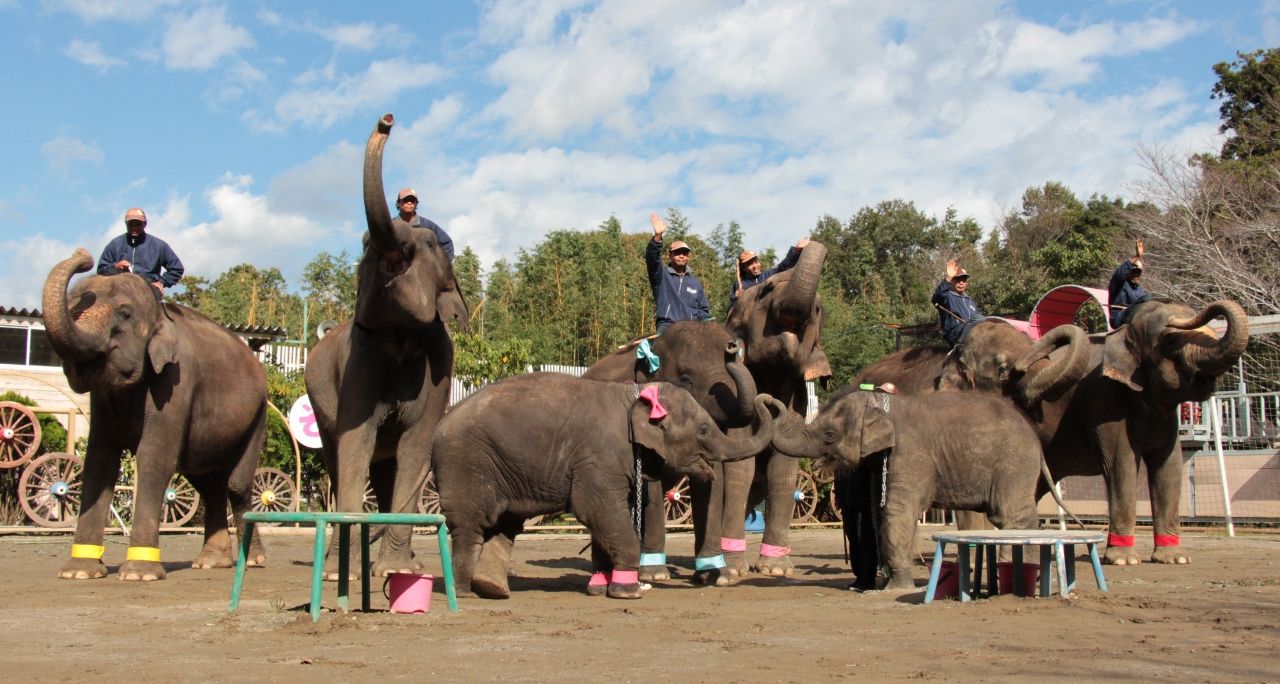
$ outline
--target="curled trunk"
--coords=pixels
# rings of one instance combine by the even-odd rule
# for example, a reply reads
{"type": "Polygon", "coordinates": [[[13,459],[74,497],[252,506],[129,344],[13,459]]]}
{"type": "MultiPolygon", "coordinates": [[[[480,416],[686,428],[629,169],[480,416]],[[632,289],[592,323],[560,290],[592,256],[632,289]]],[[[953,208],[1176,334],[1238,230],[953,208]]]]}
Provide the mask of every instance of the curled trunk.
{"type": "Polygon", "coordinates": [[[387,205],[382,176],[383,151],[395,118],[390,114],[386,114],[378,122],[367,141],[363,175],[363,186],[366,217],[370,238],[374,247],[380,251],[386,252],[399,249],[400,243],[397,238],[391,215],[387,205]]]}
{"type": "Polygon", "coordinates": [[[1090,357],[1090,348],[1087,336],[1078,326],[1068,324],[1056,327],[1040,339],[1015,361],[1014,370],[1024,375],[1019,382],[1019,389],[1028,403],[1038,402],[1045,394],[1079,381],[1088,372],[1090,357]],[[1035,373],[1027,374],[1032,365],[1044,358],[1050,359],[1050,363],[1035,373]],[[1065,347],[1065,351],[1056,351],[1065,347]]]}
{"type": "Polygon", "coordinates": [[[730,343],[726,349],[726,371],[733,380],[735,384],[737,402],[734,414],[735,419],[746,421],[754,415],[753,403],[757,396],[757,388],[750,372],[737,358],[739,343],[735,341],[730,343]]]}
{"type": "Polygon", "coordinates": [[[1193,330],[1204,326],[1219,315],[1227,320],[1227,328],[1225,334],[1212,345],[1188,345],[1184,347],[1185,358],[1189,365],[1207,375],[1219,375],[1230,369],[1245,351],[1249,336],[1249,328],[1246,314],[1240,305],[1230,300],[1219,300],[1209,304],[1195,316],[1187,319],[1172,318],[1166,323],[1169,327],[1181,330],[1193,330]]]}
{"type": "Polygon", "coordinates": [[[42,299],[43,315],[47,333],[52,345],[62,359],[70,362],[84,360],[105,352],[107,340],[105,333],[88,329],[78,323],[70,312],[67,302],[67,287],[70,279],[74,274],[89,271],[94,263],[92,256],[82,248],[78,248],[71,257],[60,262],[51,270],[44,285],[42,299]]]}
{"type": "Polygon", "coordinates": [[[816,437],[816,423],[807,426],[800,420],[787,420],[780,426],[775,426],[775,432],[772,445],[776,450],[785,455],[798,458],[815,458],[819,455],[818,441],[816,437]]]}
{"type": "Polygon", "coordinates": [[[757,418],[756,424],[752,428],[756,430],[750,437],[742,439],[724,438],[721,454],[722,461],[738,461],[758,455],[767,449],[772,442],[775,435],[774,424],[775,419],[770,409],[772,407],[778,410],[783,410],[780,403],[767,394],[758,394],[753,402],[757,418]]]}
{"type": "Polygon", "coordinates": [[[817,242],[810,242],[803,250],[796,265],[791,271],[790,279],[785,292],[779,302],[779,313],[786,319],[803,321],[809,318],[817,292],[822,268],[827,252],[825,245],[817,242]]]}

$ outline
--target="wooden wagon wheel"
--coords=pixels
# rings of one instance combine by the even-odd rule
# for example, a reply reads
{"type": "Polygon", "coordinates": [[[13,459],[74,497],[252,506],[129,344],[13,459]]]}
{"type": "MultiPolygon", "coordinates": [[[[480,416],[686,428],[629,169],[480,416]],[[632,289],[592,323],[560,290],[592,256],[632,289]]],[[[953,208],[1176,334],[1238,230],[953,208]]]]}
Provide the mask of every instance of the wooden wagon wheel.
{"type": "Polygon", "coordinates": [[[440,514],[440,505],[439,494],[436,488],[435,483],[434,471],[429,472],[419,495],[417,503],[417,509],[419,513],[426,514],[440,514]]]}
{"type": "Polygon", "coordinates": [[[271,512],[286,512],[299,510],[299,495],[293,478],[282,470],[272,467],[262,467],[255,470],[250,508],[252,511],[271,512]]]}
{"type": "Polygon", "coordinates": [[[199,508],[200,500],[199,494],[191,484],[181,475],[175,474],[166,488],[161,511],[161,527],[180,527],[191,521],[199,508]]]}
{"type": "Polygon", "coordinates": [[[5,469],[18,467],[28,462],[35,454],[41,442],[41,427],[34,412],[27,407],[15,402],[0,402],[0,467],[5,469]]]}
{"type": "Polygon", "coordinates": [[[810,522],[815,520],[814,514],[817,508],[819,499],[818,492],[818,486],[811,473],[802,470],[798,473],[796,487],[793,494],[795,505],[793,520],[799,521],[810,522]]]}
{"type": "MultiPolygon", "coordinates": [[[[374,513],[378,512],[377,500],[371,482],[366,482],[362,507],[363,512],[370,513],[374,513]]],[[[336,502],[330,484],[329,476],[325,475],[321,484],[325,493],[325,510],[332,512],[336,511],[336,502]]]]}
{"type": "Polygon", "coordinates": [[[665,519],[668,523],[677,524],[688,522],[692,514],[689,478],[685,477],[664,494],[665,519]]]}
{"type": "Polygon", "coordinates": [[[29,463],[20,475],[18,493],[20,505],[28,517],[39,526],[55,528],[70,527],[74,525],[79,512],[82,488],[83,460],[69,453],[55,452],[43,455],[29,463]]]}

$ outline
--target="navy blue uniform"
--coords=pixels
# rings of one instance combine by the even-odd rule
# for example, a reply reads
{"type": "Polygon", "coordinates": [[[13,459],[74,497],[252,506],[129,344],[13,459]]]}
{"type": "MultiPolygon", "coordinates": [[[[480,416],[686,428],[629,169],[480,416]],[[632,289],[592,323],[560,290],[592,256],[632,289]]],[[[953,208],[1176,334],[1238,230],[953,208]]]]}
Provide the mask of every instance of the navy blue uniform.
{"type": "Polygon", "coordinates": [[[932,297],[932,303],[941,307],[946,310],[939,312],[939,321],[943,336],[947,343],[954,347],[959,341],[968,323],[983,319],[969,295],[958,293],[947,279],[943,278],[932,297]]]}
{"type": "Polygon", "coordinates": [[[1136,304],[1150,298],[1150,294],[1141,285],[1128,281],[1135,267],[1131,260],[1123,260],[1112,275],[1108,288],[1110,309],[1109,319],[1112,328],[1118,328],[1126,321],[1131,307],[1136,304]]]}
{"type": "Polygon", "coordinates": [[[101,254],[96,273],[103,275],[113,275],[130,271],[142,277],[149,283],[160,281],[165,289],[176,285],[184,273],[184,266],[167,243],[157,237],[142,233],[135,239],[126,233],[111,240],[101,254]],[[131,266],[129,270],[116,269],[115,264],[123,259],[130,262],[131,266]]]}
{"type": "Polygon", "coordinates": [[[662,242],[651,239],[648,243],[645,256],[648,275],[656,306],[655,317],[658,332],[662,331],[673,322],[687,320],[710,320],[709,306],[703,285],[697,277],[687,268],[683,275],[677,274],[672,267],[661,263],[662,242]]]}
{"type": "Polygon", "coordinates": [[[429,219],[424,218],[419,214],[415,214],[414,219],[409,222],[409,226],[433,230],[432,231],[436,234],[438,242],[443,250],[451,263],[454,259],[454,247],[450,236],[438,225],[429,219]]]}
{"type": "MultiPolygon", "coordinates": [[[[751,277],[743,276],[741,280],[741,291],[744,291],[766,280],[777,273],[785,271],[795,266],[800,256],[800,250],[792,246],[784,258],[776,267],[761,272],[759,276],[751,277]]],[[[734,282],[731,286],[729,305],[730,309],[735,305],[740,291],[738,282],[734,282]]]]}

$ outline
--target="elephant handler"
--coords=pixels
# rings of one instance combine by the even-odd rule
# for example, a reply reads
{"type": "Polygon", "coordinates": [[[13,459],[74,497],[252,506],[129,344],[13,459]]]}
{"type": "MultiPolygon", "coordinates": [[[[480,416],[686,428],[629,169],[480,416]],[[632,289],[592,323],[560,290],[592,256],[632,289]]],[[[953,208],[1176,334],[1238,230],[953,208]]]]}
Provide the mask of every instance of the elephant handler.
{"type": "Polygon", "coordinates": [[[708,302],[703,284],[688,268],[692,251],[685,242],[678,240],[671,243],[668,253],[669,263],[664,267],[660,260],[664,234],[668,227],[664,220],[655,213],[650,218],[654,233],[646,248],[645,256],[648,275],[656,306],[655,311],[656,332],[661,333],[673,322],[687,320],[707,320],[711,319],[708,302]]]}
{"type": "Polygon", "coordinates": [[[400,190],[397,197],[396,206],[398,210],[398,217],[413,227],[429,229],[434,232],[441,247],[451,263],[454,258],[454,247],[450,236],[436,223],[417,214],[419,199],[415,190],[411,188],[405,188],[400,190]]]}
{"type": "Polygon", "coordinates": [[[161,239],[146,233],[147,218],[143,210],[135,207],[127,210],[124,217],[127,232],[111,240],[101,254],[96,272],[101,275],[112,275],[129,272],[139,275],[153,287],[156,298],[160,300],[164,289],[172,287],[180,280],[185,270],[183,265],[169,245],[161,239]]]}
{"type": "Polygon", "coordinates": [[[1143,272],[1144,243],[1140,238],[1135,244],[1135,250],[1133,256],[1121,262],[1114,272],[1108,285],[1109,301],[1109,321],[1112,329],[1118,328],[1127,321],[1131,307],[1150,298],[1150,294],[1140,283],[1143,272]]]}
{"type": "Polygon", "coordinates": [[[766,280],[774,274],[785,271],[795,266],[798,261],[801,252],[810,240],[806,237],[799,240],[794,247],[788,249],[788,253],[780,263],[772,269],[764,270],[757,254],[749,250],[743,251],[738,258],[738,277],[736,282],[731,285],[729,304],[731,310],[736,303],[739,293],[748,289],[766,280]]]}
{"type": "Polygon", "coordinates": [[[967,330],[970,324],[984,319],[967,293],[969,274],[952,259],[947,262],[946,275],[939,284],[930,300],[939,311],[939,323],[943,337],[949,346],[955,347],[967,330]]]}
{"type": "MultiPolygon", "coordinates": [[[[878,526],[881,509],[884,505],[884,467],[887,462],[884,451],[865,458],[854,469],[837,471],[833,485],[837,507],[840,511],[842,524],[847,546],[846,560],[850,563],[855,579],[846,589],[860,592],[877,590],[878,586],[878,574],[881,564],[880,560],[878,526]]],[[[896,387],[891,383],[885,383],[877,387],[867,384],[859,386],[860,390],[896,394],[896,387]]]]}

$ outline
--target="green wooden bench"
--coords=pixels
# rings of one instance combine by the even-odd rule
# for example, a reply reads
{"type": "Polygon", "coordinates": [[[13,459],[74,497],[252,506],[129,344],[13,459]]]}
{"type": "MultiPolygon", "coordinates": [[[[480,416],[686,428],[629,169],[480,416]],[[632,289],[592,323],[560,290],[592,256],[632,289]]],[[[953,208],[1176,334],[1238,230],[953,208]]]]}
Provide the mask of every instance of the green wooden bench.
{"type": "Polygon", "coordinates": [[[348,612],[350,525],[359,525],[362,554],[362,611],[370,612],[370,525],[396,524],[436,526],[441,560],[449,609],[453,612],[458,611],[446,520],[444,516],[436,514],[313,512],[249,512],[244,515],[245,533],[240,548],[230,599],[229,612],[237,610],[243,585],[248,554],[256,523],[307,523],[315,526],[313,567],[312,571],[310,612],[313,623],[320,618],[326,544],[326,527],[330,524],[337,526],[339,538],[338,598],[337,605],[344,612],[348,612]]]}

